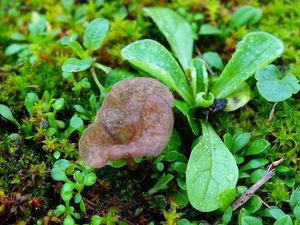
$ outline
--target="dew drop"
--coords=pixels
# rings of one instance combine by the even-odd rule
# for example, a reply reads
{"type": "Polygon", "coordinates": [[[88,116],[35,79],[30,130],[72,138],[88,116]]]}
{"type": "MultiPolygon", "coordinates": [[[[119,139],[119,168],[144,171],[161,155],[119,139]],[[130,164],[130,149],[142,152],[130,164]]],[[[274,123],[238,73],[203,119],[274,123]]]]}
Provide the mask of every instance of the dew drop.
{"type": "Polygon", "coordinates": [[[234,179],[234,175],[233,174],[229,174],[225,177],[230,181],[232,181],[234,179]]]}

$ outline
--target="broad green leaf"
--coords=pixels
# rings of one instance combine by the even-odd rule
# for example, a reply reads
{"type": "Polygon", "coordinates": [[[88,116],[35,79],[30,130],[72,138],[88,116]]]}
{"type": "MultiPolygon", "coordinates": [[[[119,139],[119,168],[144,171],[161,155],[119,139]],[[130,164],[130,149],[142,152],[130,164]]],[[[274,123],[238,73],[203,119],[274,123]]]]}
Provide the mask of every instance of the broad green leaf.
{"type": "Polygon", "coordinates": [[[211,92],[214,94],[215,98],[225,98],[239,88],[241,84],[253,75],[257,70],[262,68],[273,61],[281,55],[283,51],[284,47],[282,42],[278,39],[270,34],[263,32],[251,32],[244,37],[242,41],[238,45],[236,51],[224,69],[222,73],[217,81],[214,85],[211,92]]]}
{"type": "Polygon", "coordinates": [[[207,93],[208,87],[209,82],[208,75],[206,68],[205,63],[201,58],[197,57],[192,60],[192,64],[190,72],[191,80],[191,84],[194,97],[196,97],[199,92],[202,92],[207,93]]]}
{"type": "Polygon", "coordinates": [[[186,103],[178,100],[174,100],[173,105],[175,107],[180,111],[182,112],[185,117],[186,115],[189,124],[195,136],[196,134],[196,137],[199,133],[199,126],[197,122],[193,117],[194,111],[193,113],[193,108],[186,103]]]}
{"type": "Polygon", "coordinates": [[[239,88],[228,96],[226,97],[227,103],[227,104],[224,110],[225,112],[229,112],[234,111],[242,107],[248,103],[250,101],[251,97],[251,91],[250,87],[246,82],[242,82],[239,88]]]}
{"type": "Polygon", "coordinates": [[[297,188],[292,192],[289,203],[292,209],[294,209],[300,201],[300,187],[297,188]]]}
{"type": "Polygon", "coordinates": [[[0,115],[7,120],[11,122],[12,122],[19,127],[20,127],[20,125],[18,121],[16,120],[12,114],[11,110],[5,105],[1,104],[0,104],[0,115]]]}
{"type": "Polygon", "coordinates": [[[254,217],[250,216],[243,216],[241,219],[241,225],[263,225],[262,220],[259,218],[254,217]]]}
{"type": "Polygon", "coordinates": [[[205,52],[203,55],[204,60],[209,64],[207,65],[209,65],[214,68],[217,68],[218,70],[222,70],[224,66],[223,62],[220,56],[217,52],[205,52]]]}
{"type": "Polygon", "coordinates": [[[62,66],[62,71],[67,72],[77,72],[87,70],[91,66],[93,61],[91,57],[87,57],[89,58],[81,59],[82,60],[75,58],[68,58],[62,66]]]}
{"type": "Polygon", "coordinates": [[[285,215],[276,220],[277,221],[273,224],[276,225],[293,225],[293,223],[291,217],[289,215],[285,215]]]}
{"type": "Polygon", "coordinates": [[[233,14],[231,18],[230,25],[233,27],[237,27],[245,25],[250,25],[254,24],[259,21],[262,16],[262,10],[259,8],[253,6],[247,5],[246,5],[237,9],[233,14]]]}
{"type": "Polygon", "coordinates": [[[256,155],[261,153],[268,149],[270,147],[270,143],[266,140],[264,139],[261,139],[254,141],[251,145],[246,151],[244,155],[246,156],[251,155],[256,155]]]}
{"type": "Polygon", "coordinates": [[[174,176],[170,174],[165,175],[164,173],[159,179],[155,185],[146,193],[149,195],[151,195],[156,193],[161,190],[167,189],[169,187],[167,186],[170,181],[174,178],[174,176]]]}
{"type": "Polygon", "coordinates": [[[300,220],[300,201],[296,206],[293,211],[295,217],[299,222],[300,220]]]}
{"type": "Polygon", "coordinates": [[[153,20],[165,37],[169,43],[176,57],[179,61],[184,70],[188,68],[190,64],[192,58],[193,48],[193,32],[191,27],[189,23],[182,17],[172,10],[167,8],[157,7],[150,8],[144,8],[144,10],[153,20]]]}
{"type": "Polygon", "coordinates": [[[191,91],[184,74],[177,62],[168,50],[158,42],[147,39],[143,39],[145,40],[136,41],[130,44],[121,50],[122,58],[129,61],[132,65],[156,78],[172,89],[176,91],[189,105],[193,105],[193,97],[191,91]]]}
{"type": "Polygon", "coordinates": [[[284,101],[292,96],[292,94],[296,94],[300,89],[299,81],[297,79],[294,75],[290,74],[287,75],[283,77],[280,73],[279,69],[275,65],[271,64],[257,71],[255,75],[255,79],[257,80],[257,84],[256,84],[259,92],[267,101],[274,102],[284,101]]]}
{"type": "Polygon", "coordinates": [[[269,162],[269,160],[264,158],[256,158],[258,159],[254,159],[248,162],[247,164],[240,168],[240,171],[243,172],[249,170],[258,168],[265,165],[269,162]]]}
{"type": "Polygon", "coordinates": [[[106,19],[98,18],[90,22],[90,23],[86,29],[85,28],[83,39],[83,45],[90,51],[94,51],[100,48],[101,45],[103,41],[107,34],[109,28],[109,24],[107,20],[106,19]]]}
{"type": "Polygon", "coordinates": [[[188,195],[191,205],[199,211],[206,212],[217,210],[221,205],[219,198],[224,193],[230,189],[235,188],[238,178],[238,168],[234,158],[212,127],[208,123],[201,121],[202,129],[202,136],[197,144],[193,149],[188,164],[186,174],[186,182],[188,195]]]}
{"type": "Polygon", "coordinates": [[[12,55],[17,53],[28,46],[24,45],[25,44],[17,44],[16,43],[9,45],[5,50],[5,55],[7,56],[12,55]]]}

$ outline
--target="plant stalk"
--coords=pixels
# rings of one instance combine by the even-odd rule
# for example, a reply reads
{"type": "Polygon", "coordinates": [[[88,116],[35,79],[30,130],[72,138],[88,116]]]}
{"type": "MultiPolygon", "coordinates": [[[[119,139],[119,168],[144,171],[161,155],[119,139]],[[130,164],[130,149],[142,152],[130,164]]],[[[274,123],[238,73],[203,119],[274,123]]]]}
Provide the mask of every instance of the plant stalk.
{"type": "Polygon", "coordinates": [[[105,88],[103,87],[98,78],[96,74],[94,66],[93,65],[90,69],[92,76],[96,84],[100,91],[100,95],[106,95],[106,93],[107,93],[105,88]]]}

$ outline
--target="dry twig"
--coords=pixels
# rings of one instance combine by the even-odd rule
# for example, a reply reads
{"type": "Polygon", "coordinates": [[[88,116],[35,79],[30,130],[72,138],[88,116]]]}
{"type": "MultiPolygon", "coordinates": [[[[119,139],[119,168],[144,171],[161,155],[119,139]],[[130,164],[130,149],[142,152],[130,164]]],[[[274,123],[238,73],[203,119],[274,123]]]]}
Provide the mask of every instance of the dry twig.
{"type": "MultiPolygon", "coordinates": [[[[275,171],[274,167],[278,166],[280,163],[284,161],[284,158],[281,159],[276,161],[270,164],[267,168],[267,174],[259,180],[252,186],[241,196],[235,201],[233,203],[231,206],[232,210],[236,210],[237,209],[247,202],[254,194],[254,193],[260,189],[260,187],[273,177],[275,175],[275,171]]],[[[221,219],[220,217],[214,224],[214,225],[218,225],[220,223],[221,219]]]]}

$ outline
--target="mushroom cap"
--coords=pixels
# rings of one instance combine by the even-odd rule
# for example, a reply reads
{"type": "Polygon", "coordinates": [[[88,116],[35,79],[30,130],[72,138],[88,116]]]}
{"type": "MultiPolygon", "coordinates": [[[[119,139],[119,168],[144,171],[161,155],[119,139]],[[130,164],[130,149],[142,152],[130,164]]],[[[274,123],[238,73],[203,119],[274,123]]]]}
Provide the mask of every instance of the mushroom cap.
{"type": "Polygon", "coordinates": [[[171,107],[174,99],[168,88],[158,81],[152,78],[133,78],[135,79],[126,80],[116,83],[106,97],[101,107],[98,111],[96,121],[85,130],[79,142],[79,149],[81,157],[87,165],[98,168],[104,167],[109,160],[113,161],[132,157],[155,156],[160,154],[167,144],[172,132],[174,123],[174,117],[171,107]]]}

